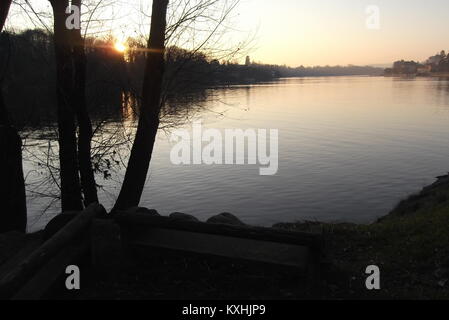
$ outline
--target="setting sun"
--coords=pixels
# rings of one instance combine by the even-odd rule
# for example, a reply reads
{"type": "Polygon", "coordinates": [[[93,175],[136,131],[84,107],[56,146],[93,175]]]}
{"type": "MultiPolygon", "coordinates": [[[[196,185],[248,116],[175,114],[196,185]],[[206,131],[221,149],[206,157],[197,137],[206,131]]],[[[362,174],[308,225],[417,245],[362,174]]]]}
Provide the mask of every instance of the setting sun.
{"type": "Polygon", "coordinates": [[[126,51],[126,47],[125,44],[124,44],[121,42],[116,42],[114,46],[115,50],[119,52],[124,52],[126,51]]]}

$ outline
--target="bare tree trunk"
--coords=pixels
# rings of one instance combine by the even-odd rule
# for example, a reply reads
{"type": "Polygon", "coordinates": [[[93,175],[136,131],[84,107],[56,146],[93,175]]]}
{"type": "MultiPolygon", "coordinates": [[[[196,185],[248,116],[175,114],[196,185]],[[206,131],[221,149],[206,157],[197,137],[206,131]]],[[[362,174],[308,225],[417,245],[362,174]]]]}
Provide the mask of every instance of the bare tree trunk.
{"type": "MultiPolygon", "coordinates": [[[[6,107],[4,102],[2,88],[2,83],[0,83],[0,148],[1,152],[0,161],[0,175],[2,178],[0,182],[0,204],[2,208],[0,215],[0,233],[6,232],[14,230],[22,232],[26,232],[27,218],[26,197],[22,163],[22,141],[16,129],[11,125],[6,107]]],[[[0,32],[2,32],[9,10],[12,1],[6,0],[0,3],[0,32]]]]}
{"type": "MultiPolygon", "coordinates": [[[[93,203],[97,203],[98,199],[95,179],[91,159],[91,142],[93,134],[92,125],[87,109],[86,94],[86,58],[84,40],[81,35],[81,29],[73,29],[72,32],[74,70],[73,107],[77,115],[79,129],[78,144],[78,157],[81,180],[81,185],[84,196],[84,203],[86,207],[93,203]]],[[[81,8],[81,0],[73,0],[71,4],[81,8]]]]}
{"type": "Polygon", "coordinates": [[[0,147],[1,151],[0,160],[0,173],[1,177],[0,186],[0,202],[1,206],[0,215],[0,233],[2,233],[14,230],[25,233],[27,224],[27,216],[26,197],[22,163],[22,146],[21,139],[17,131],[14,127],[0,125],[0,147]]]}
{"type": "MultiPolygon", "coordinates": [[[[12,0],[3,0],[0,4],[0,34],[3,30],[3,28],[7,18],[10,6],[12,2],[12,0]]],[[[2,87],[0,87],[0,125],[10,125],[8,113],[6,107],[4,103],[2,92],[2,87]]]]}
{"type": "Polygon", "coordinates": [[[12,0],[2,0],[0,4],[0,32],[2,31],[7,17],[9,12],[9,9],[12,2],[12,0]]]}
{"type": "Polygon", "coordinates": [[[138,126],[125,177],[120,194],[113,210],[121,210],[136,206],[139,204],[146,180],[156,137],[160,122],[161,98],[161,90],[164,71],[165,38],[166,24],[166,17],[168,0],[153,0],[152,11],[150,36],[148,44],[148,51],[142,93],[142,101],[138,126]]]}
{"type": "Polygon", "coordinates": [[[10,126],[11,123],[10,122],[9,115],[4,102],[3,95],[2,86],[0,86],[0,126],[10,126]]]}
{"type": "Polygon", "coordinates": [[[65,11],[68,5],[68,0],[50,0],[53,9],[54,19],[54,38],[55,54],[57,70],[57,91],[58,111],[59,147],[61,190],[61,202],[63,211],[79,210],[83,209],[77,158],[78,159],[75,116],[71,101],[73,89],[74,72],[71,58],[70,33],[65,24],[67,18],[65,11]]]}

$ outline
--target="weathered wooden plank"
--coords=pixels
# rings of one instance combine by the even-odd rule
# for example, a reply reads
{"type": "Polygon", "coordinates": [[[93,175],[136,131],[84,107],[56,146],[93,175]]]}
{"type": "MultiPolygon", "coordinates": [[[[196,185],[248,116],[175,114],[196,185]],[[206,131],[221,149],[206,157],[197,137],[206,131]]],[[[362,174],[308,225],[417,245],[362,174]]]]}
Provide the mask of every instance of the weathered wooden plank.
{"type": "Polygon", "coordinates": [[[237,238],[263,241],[304,246],[320,251],[323,243],[322,236],[318,234],[295,232],[269,228],[253,227],[246,227],[195,222],[174,220],[166,217],[160,217],[150,216],[143,214],[117,213],[115,219],[123,228],[134,229],[157,228],[191,232],[232,237],[237,238]]]}
{"type": "Polygon", "coordinates": [[[134,230],[126,232],[124,236],[128,244],[134,245],[138,245],[175,250],[235,259],[266,263],[296,268],[303,271],[307,270],[309,251],[308,247],[289,244],[231,237],[226,236],[158,228],[147,228],[149,229],[138,231],[134,230]]]}
{"type": "Polygon", "coordinates": [[[10,272],[13,268],[17,267],[20,263],[22,261],[32,254],[42,243],[42,239],[33,239],[33,240],[26,242],[26,243],[23,248],[18,251],[19,252],[0,266],[0,279],[1,279],[6,276],[6,274],[10,272]]]}
{"type": "Polygon", "coordinates": [[[92,266],[98,271],[111,277],[115,276],[119,270],[122,258],[122,244],[120,227],[112,220],[100,219],[93,220],[91,227],[91,250],[92,266]]]}
{"type": "Polygon", "coordinates": [[[62,229],[35,251],[27,258],[22,261],[19,265],[4,276],[0,281],[0,298],[10,298],[32,275],[36,273],[41,266],[47,262],[61,250],[84,232],[86,232],[92,220],[98,215],[104,212],[104,208],[98,204],[93,204],[83,211],[62,229]]]}
{"type": "Polygon", "coordinates": [[[12,231],[14,232],[10,232],[2,234],[0,232],[0,265],[4,264],[14,256],[18,252],[24,247],[27,241],[27,235],[16,231],[12,231]]]}
{"type": "Polygon", "coordinates": [[[87,253],[89,249],[89,241],[84,241],[79,245],[72,245],[68,246],[62,251],[61,251],[41,268],[12,298],[12,300],[39,300],[43,298],[55,284],[58,279],[60,279],[61,275],[65,273],[66,268],[77,261],[87,253]]]}

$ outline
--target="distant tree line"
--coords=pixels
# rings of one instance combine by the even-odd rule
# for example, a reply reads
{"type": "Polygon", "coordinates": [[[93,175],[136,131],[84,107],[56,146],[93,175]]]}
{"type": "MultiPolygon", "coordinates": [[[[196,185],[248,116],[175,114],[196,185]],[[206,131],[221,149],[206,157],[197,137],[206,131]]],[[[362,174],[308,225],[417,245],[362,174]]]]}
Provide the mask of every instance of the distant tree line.
{"type": "MultiPolygon", "coordinates": [[[[56,103],[53,93],[56,86],[56,67],[53,35],[44,30],[32,29],[17,34],[3,32],[0,37],[0,60],[8,62],[4,82],[4,92],[13,113],[19,116],[16,126],[37,124],[44,117],[53,117],[46,110],[56,103]]],[[[341,66],[291,67],[247,62],[243,65],[232,61],[218,61],[199,51],[193,52],[173,46],[166,49],[165,58],[166,69],[163,84],[163,91],[166,98],[213,86],[271,81],[277,78],[290,77],[341,76],[352,75],[380,75],[383,69],[366,66],[341,66]]],[[[87,65],[86,84],[87,108],[93,114],[109,110],[111,106],[121,106],[123,92],[137,93],[141,89],[146,58],[145,43],[132,39],[127,40],[127,51],[123,53],[115,50],[113,38],[85,38],[85,50],[87,65]]]]}
{"type": "Polygon", "coordinates": [[[306,67],[302,66],[294,68],[290,67],[282,66],[276,66],[276,68],[281,77],[310,77],[333,76],[380,76],[383,72],[384,69],[370,66],[361,66],[349,65],[347,66],[320,66],[306,67]]]}
{"type": "MultiPolygon", "coordinates": [[[[55,121],[55,113],[49,113],[48,110],[53,110],[56,103],[56,98],[54,94],[57,86],[55,53],[53,35],[41,30],[29,30],[19,34],[4,33],[0,34],[0,61],[7,61],[3,90],[12,114],[16,119],[15,125],[18,127],[39,125],[43,121],[55,121]]],[[[122,89],[127,88],[126,69],[123,56],[116,51],[111,49],[112,44],[111,40],[86,39],[86,57],[87,63],[86,90],[88,109],[94,113],[104,110],[107,105],[120,103],[122,89]]]]}

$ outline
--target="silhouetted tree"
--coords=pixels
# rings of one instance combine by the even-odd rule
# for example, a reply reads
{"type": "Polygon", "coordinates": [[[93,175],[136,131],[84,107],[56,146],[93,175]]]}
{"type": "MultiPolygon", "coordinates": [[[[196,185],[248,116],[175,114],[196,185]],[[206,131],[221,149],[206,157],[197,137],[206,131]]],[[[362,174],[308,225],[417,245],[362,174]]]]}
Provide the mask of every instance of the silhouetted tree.
{"type": "Polygon", "coordinates": [[[169,0],[153,0],[151,22],[150,37],[148,42],[146,63],[144,79],[142,91],[142,100],[138,126],[123,184],[118,198],[114,208],[115,210],[126,209],[136,206],[139,204],[144,187],[148,172],[156,137],[160,122],[159,116],[161,109],[161,93],[164,70],[165,38],[166,26],[166,15],[169,0]]]}
{"type": "MultiPolygon", "coordinates": [[[[91,158],[91,142],[93,134],[91,120],[88,113],[86,98],[86,57],[84,40],[81,34],[81,29],[76,28],[71,30],[72,40],[72,55],[74,70],[74,74],[72,91],[72,107],[76,112],[79,127],[78,146],[78,153],[82,192],[84,196],[84,203],[86,207],[91,204],[98,202],[96,185],[91,158]]],[[[81,9],[81,0],[73,0],[72,5],[81,9]]]]}
{"type": "MultiPolygon", "coordinates": [[[[2,88],[2,80],[0,83],[0,147],[1,151],[0,162],[1,179],[0,182],[0,204],[2,207],[0,213],[0,232],[5,232],[13,230],[24,232],[26,231],[27,218],[25,186],[24,182],[22,162],[22,146],[21,139],[17,131],[10,122],[8,114],[3,97],[2,88]]],[[[9,10],[12,1],[4,0],[0,4],[0,32],[2,32],[9,10]]]]}
{"type": "MultiPolygon", "coordinates": [[[[0,32],[2,32],[9,10],[12,1],[2,1],[0,4],[0,32]]],[[[1,90],[0,91],[0,124],[3,125],[9,125],[9,119],[5,104],[4,105],[3,94],[1,90]]],[[[2,74],[2,78],[3,80],[3,76],[2,74]]]]}
{"type": "Polygon", "coordinates": [[[61,206],[63,211],[76,210],[80,210],[83,208],[78,167],[78,156],[76,132],[76,112],[73,108],[73,102],[70,101],[73,88],[73,80],[75,76],[71,56],[71,33],[66,27],[66,9],[69,4],[69,0],[49,0],[53,9],[54,25],[54,41],[57,76],[57,100],[58,134],[60,167],[61,191],[61,206]]]}
{"type": "MultiPolygon", "coordinates": [[[[109,107],[130,95],[137,114],[143,109],[144,91],[131,89],[143,87],[144,69],[149,54],[144,41],[137,39],[133,49],[126,52],[126,57],[113,49],[113,42],[104,37],[82,39],[80,30],[69,31],[60,30],[59,35],[65,33],[66,38],[57,37],[59,27],[63,28],[64,19],[54,16],[54,36],[49,46],[56,56],[46,54],[49,61],[49,70],[56,70],[58,80],[51,84],[57,93],[59,138],[60,148],[59,152],[60,166],[43,161],[50,173],[50,183],[57,185],[61,192],[63,210],[78,210],[84,193],[85,205],[96,200],[96,187],[92,169],[92,161],[96,173],[103,173],[106,178],[112,162],[121,165],[123,161],[118,162],[114,157],[116,147],[112,145],[111,134],[102,135],[102,125],[106,122],[104,116],[99,122],[96,118],[96,138],[93,142],[93,159],[89,157],[91,146],[92,128],[87,111],[83,105],[87,102],[92,113],[102,107],[109,107]],[[76,122],[73,118],[79,122],[78,140],[76,134],[76,122]],[[87,86],[84,72],[87,61],[87,86]],[[61,184],[58,180],[54,172],[60,174],[61,184]],[[85,86],[89,95],[83,97],[85,86]],[[128,80],[126,74],[133,78],[128,80]],[[111,99],[110,91],[115,98],[111,99]],[[69,184],[63,181],[74,181],[69,184]],[[63,117],[61,110],[65,110],[63,117]],[[56,25],[57,18],[60,23],[56,25]],[[53,61],[57,61],[55,67],[53,61]]],[[[223,24],[239,0],[221,2],[214,0],[178,1],[170,7],[166,14],[171,19],[165,30],[165,44],[173,49],[167,57],[168,66],[162,90],[163,94],[159,108],[166,111],[160,112],[160,128],[171,127],[182,121],[181,117],[191,115],[182,110],[188,108],[187,104],[173,103],[176,98],[171,100],[170,93],[183,94],[192,89],[201,89],[211,84],[226,82],[237,82],[241,79],[258,79],[253,73],[263,75],[263,79],[270,79],[272,72],[242,69],[238,66],[230,64],[229,69],[217,62],[240,51],[243,46],[241,42],[230,48],[216,46],[226,28],[223,24]],[[175,45],[182,42],[184,31],[191,27],[196,28],[199,34],[197,44],[194,48],[180,49],[175,45]],[[231,78],[226,72],[232,73],[231,78]],[[203,24],[198,28],[197,23],[203,24]]],[[[54,13],[58,12],[67,19],[68,14],[63,14],[63,9],[71,2],[51,0],[54,13]]],[[[48,73],[47,68],[39,65],[31,68],[33,74],[48,73]]],[[[117,142],[119,146],[131,140],[126,132],[125,140],[117,142]]],[[[58,152],[46,151],[53,158],[58,158],[58,152]]],[[[72,0],[71,5],[80,5],[81,1],[72,0]]],[[[59,196],[59,192],[51,192],[50,197],[59,196]]],[[[8,90],[8,96],[12,98],[12,90],[8,90]]],[[[28,105],[22,102],[14,101],[15,104],[28,105]]],[[[50,101],[44,108],[54,103],[50,101]]],[[[138,175],[145,175],[147,170],[138,175]]],[[[37,159],[38,164],[43,163],[37,159]]]]}

